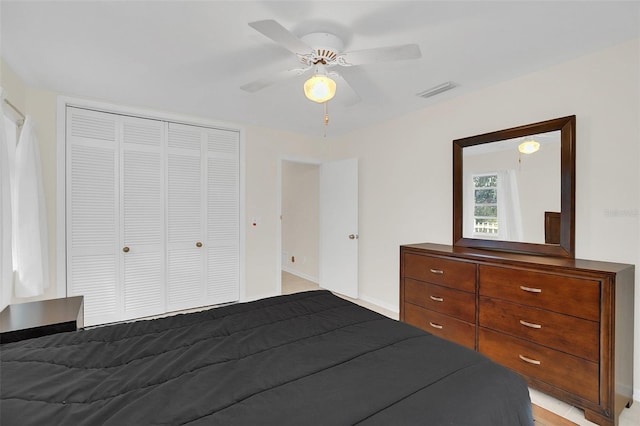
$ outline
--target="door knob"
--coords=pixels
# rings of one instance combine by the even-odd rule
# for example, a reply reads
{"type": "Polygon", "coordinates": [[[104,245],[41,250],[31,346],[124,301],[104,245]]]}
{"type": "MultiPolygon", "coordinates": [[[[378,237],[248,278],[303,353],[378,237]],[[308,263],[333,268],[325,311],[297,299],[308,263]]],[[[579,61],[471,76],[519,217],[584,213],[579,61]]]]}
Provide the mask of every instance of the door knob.
{"type": "Polygon", "coordinates": [[[126,246],[123,248],[123,252],[126,253],[128,253],[130,250],[130,248],[126,246]]]}
{"type": "Polygon", "coordinates": [[[196,248],[197,247],[199,248],[203,246],[202,242],[197,242],[196,244],[196,248]]]}
{"type": "Polygon", "coordinates": [[[357,239],[359,238],[358,234],[351,234],[347,237],[352,240],[357,239]]]}

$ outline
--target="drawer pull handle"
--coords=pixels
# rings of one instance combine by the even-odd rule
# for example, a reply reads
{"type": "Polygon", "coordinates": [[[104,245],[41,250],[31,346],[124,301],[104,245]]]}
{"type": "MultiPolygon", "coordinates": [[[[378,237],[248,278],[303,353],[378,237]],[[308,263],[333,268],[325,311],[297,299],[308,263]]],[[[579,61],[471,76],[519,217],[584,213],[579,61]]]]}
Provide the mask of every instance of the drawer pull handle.
{"type": "Polygon", "coordinates": [[[430,296],[430,299],[436,302],[442,302],[445,300],[442,297],[430,296]]]}
{"type": "Polygon", "coordinates": [[[444,274],[444,271],[443,270],[435,269],[430,269],[430,271],[431,273],[440,275],[444,274]]]}
{"type": "Polygon", "coordinates": [[[542,327],[542,325],[528,322],[523,320],[518,321],[524,326],[531,328],[537,329],[541,329],[542,327]]]}
{"type": "Polygon", "coordinates": [[[434,328],[439,329],[443,329],[443,326],[432,322],[429,322],[429,325],[434,328]]]}
{"type": "Polygon", "coordinates": [[[533,293],[541,293],[542,291],[542,289],[537,288],[533,288],[524,286],[520,286],[520,288],[521,290],[533,293]]]}
{"type": "Polygon", "coordinates": [[[540,365],[541,363],[541,361],[532,359],[519,354],[519,358],[524,361],[528,363],[536,365],[540,365]]]}

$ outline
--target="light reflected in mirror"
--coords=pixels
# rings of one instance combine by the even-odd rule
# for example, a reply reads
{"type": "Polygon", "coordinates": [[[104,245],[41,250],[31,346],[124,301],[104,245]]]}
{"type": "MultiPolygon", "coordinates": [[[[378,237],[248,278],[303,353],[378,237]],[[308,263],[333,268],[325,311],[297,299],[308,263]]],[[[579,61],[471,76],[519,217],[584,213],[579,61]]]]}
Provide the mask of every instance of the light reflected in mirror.
{"type": "Polygon", "coordinates": [[[463,147],[463,237],[542,244],[559,244],[558,237],[554,237],[549,224],[550,214],[560,215],[561,208],[561,131],[557,130],[549,132],[515,138],[484,144],[463,147]]]}

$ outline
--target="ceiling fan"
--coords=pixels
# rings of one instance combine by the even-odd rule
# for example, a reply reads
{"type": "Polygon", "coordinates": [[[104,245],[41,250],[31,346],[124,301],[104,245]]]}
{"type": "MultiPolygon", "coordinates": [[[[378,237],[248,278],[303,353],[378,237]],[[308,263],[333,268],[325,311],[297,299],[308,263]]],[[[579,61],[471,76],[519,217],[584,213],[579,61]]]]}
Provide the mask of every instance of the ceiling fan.
{"type": "MultiPolygon", "coordinates": [[[[418,44],[410,44],[343,52],[344,44],[342,40],[334,34],[323,32],[311,33],[299,38],[274,20],[263,20],[249,23],[251,27],[282,46],[296,55],[302,67],[285,70],[270,76],[264,77],[241,86],[242,90],[252,93],[288,78],[301,75],[313,70],[313,76],[305,82],[304,89],[307,98],[318,103],[323,103],[333,98],[336,91],[336,83],[331,77],[339,76],[350,86],[344,76],[328,69],[338,66],[347,67],[390,61],[421,58],[421,53],[418,44]]],[[[360,97],[351,86],[351,93],[342,98],[345,104],[349,105],[360,101],[360,97]]]]}

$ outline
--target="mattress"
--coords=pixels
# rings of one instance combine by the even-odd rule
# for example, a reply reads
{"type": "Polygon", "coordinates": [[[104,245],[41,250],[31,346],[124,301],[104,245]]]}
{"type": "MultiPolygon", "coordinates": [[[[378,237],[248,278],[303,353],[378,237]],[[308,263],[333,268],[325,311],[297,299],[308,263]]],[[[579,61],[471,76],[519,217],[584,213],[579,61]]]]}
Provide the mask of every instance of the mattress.
{"type": "Polygon", "coordinates": [[[53,335],[0,346],[0,424],[5,425],[314,425],[533,425],[528,388],[522,378],[478,353],[442,339],[414,327],[383,316],[324,291],[311,291],[222,307],[200,312],[53,335]]]}

